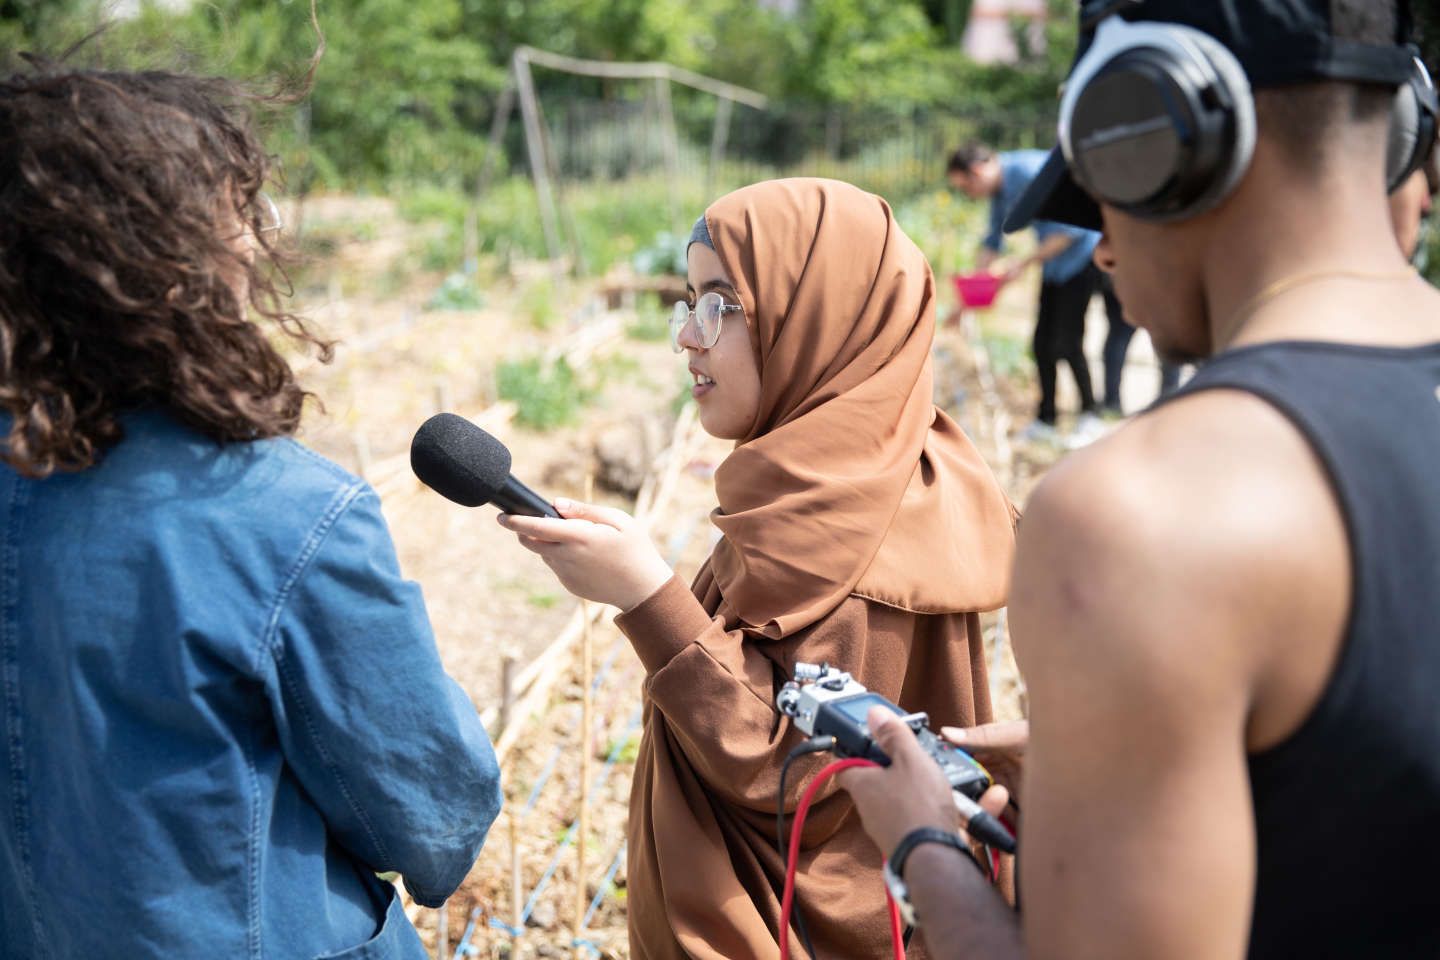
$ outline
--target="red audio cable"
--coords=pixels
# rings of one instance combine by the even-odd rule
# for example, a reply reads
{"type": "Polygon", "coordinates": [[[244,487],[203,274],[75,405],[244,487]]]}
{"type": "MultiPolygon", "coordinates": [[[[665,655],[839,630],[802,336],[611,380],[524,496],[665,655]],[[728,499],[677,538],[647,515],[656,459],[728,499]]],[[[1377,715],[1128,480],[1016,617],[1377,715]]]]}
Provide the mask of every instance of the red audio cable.
{"type": "MultiPolygon", "coordinates": [[[[795,878],[804,821],[811,803],[820,786],[833,775],[843,770],[856,767],[873,767],[878,765],[869,760],[858,758],[835,760],[823,768],[805,790],[795,813],[791,828],[782,901],[780,928],[780,960],[789,960],[790,920],[792,912],[795,878]]],[[[894,960],[905,960],[905,955],[899,910],[887,890],[886,897],[889,910],[894,960]]]]}

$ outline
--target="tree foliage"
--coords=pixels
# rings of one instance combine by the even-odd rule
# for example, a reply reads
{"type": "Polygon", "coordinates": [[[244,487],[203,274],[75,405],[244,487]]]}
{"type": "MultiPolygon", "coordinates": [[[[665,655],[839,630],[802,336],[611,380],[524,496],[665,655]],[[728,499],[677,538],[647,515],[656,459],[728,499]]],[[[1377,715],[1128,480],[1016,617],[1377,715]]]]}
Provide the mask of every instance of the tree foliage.
{"type": "Polygon", "coordinates": [[[58,37],[70,36],[77,40],[83,37],[85,25],[95,23],[98,5],[92,0],[0,0],[0,62],[7,60],[20,51],[53,44],[58,37]]]}
{"type": "MultiPolygon", "coordinates": [[[[455,180],[479,167],[486,131],[514,49],[523,44],[579,57],[620,61],[658,60],[755,89],[788,106],[907,113],[921,107],[1048,109],[1073,46],[1073,6],[1053,0],[1052,51],[1017,67],[980,67],[962,57],[956,27],[968,12],[969,0],[804,0],[790,5],[744,0],[403,0],[319,0],[319,15],[328,45],[304,109],[276,125],[272,139],[277,151],[323,182],[356,184],[404,179],[455,180]]],[[[303,74],[318,43],[309,23],[309,0],[207,0],[186,5],[142,0],[139,16],[117,23],[80,53],[79,62],[204,70],[281,86],[303,74]]],[[[0,53],[26,49],[56,54],[102,23],[101,0],[0,0],[0,53]]],[[[535,72],[542,99],[552,103],[567,97],[619,99],[643,97],[643,85],[535,72]]]]}

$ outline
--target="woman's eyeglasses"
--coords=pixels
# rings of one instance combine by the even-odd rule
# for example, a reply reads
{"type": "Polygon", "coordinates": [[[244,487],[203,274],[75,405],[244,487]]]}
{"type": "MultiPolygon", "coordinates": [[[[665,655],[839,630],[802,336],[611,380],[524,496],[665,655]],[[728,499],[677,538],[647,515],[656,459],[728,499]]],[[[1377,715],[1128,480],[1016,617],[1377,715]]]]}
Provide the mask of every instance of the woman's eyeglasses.
{"type": "Polygon", "coordinates": [[[233,242],[245,237],[252,243],[260,239],[273,243],[284,227],[282,215],[274,199],[267,192],[261,191],[256,194],[252,216],[254,222],[245,222],[244,227],[239,233],[225,237],[226,242],[233,242]]]}
{"type": "Polygon", "coordinates": [[[256,198],[257,208],[257,234],[272,240],[283,229],[284,223],[278,206],[273,198],[267,192],[259,191],[256,198]]]}
{"type": "Polygon", "coordinates": [[[693,309],[684,301],[677,301],[673,307],[669,326],[672,349],[679,354],[684,350],[679,341],[682,330],[691,319],[695,320],[697,339],[701,348],[712,349],[718,340],[721,331],[723,316],[731,312],[743,312],[743,306],[726,303],[720,294],[712,291],[699,296],[693,309]]]}

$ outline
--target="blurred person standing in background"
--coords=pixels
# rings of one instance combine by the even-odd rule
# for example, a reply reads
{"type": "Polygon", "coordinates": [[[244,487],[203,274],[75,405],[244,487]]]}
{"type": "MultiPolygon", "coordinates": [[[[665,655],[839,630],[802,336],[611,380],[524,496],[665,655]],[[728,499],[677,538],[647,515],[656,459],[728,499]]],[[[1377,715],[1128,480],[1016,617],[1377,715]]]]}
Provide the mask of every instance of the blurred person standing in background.
{"type": "Polygon", "coordinates": [[[1059,362],[1064,360],[1070,367],[1079,395],[1079,417],[1068,441],[1078,446],[1097,438],[1102,431],[1089,365],[1084,353],[1085,315],[1100,278],[1090,259],[1100,234],[1050,220],[1032,223],[1038,244],[1032,253],[1012,263],[998,260],[1005,247],[1002,226],[1006,214],[1043,166],[1047,154],[1038,150],[997,152],[983,143],[969,143],[955,151],[947,163],[947,178],[951,186],[972,199],[990,201],[989,224],[977,261],[979,271],[996,271],[1004,284],[1013,281],[1032,265],[1041,264],[1042,276],[1032,347],[1041,394],[1036,418],[1021,434],[1026,442],[1056,443],[1064,439],[1057,430],[1056,382],[1059,362]]]}
{"type": "MultiPolygon", "coordinates": [[[[1003,283],[1015,279],[1034,263],[1042,263],[1042,281],[1037,320],[1032,344],[1042,396],[1036,420],[1024,430],[1023,439],[1034,442],[1057,442],[1056,379],[1059,360],[1067,361],[1075,377],[1082,410],[1074,431],[1065,440],[1070,447],[1084,446],[1105,432],[1095,415],[1124,416],[1121,388],[1127,351],[1137,329],[1127,321],[1110,280],[1090,260],[1100,234],[1068,224],[1034,221],[1038,245],[1032,254],[1010,265],[999,260],[1005,238],[1001,229],[1004,216],[1038,171],[1046,153],[1028,150],[997,153],[985,144],[971,143],[953,152],[946,167],[949,184],[972,199],[990,200],[989,227],[976,264],[982,272],[998,267],[1003,283]],[[1103,391],[1097,404],[1084,351],[1085,316],[1094,292],[1103,296],[1109,329],[1102,349],[1103,391]]],[[[1160,360],[1159,397],[1178,387],[1182,366],[1160,360]]]]}

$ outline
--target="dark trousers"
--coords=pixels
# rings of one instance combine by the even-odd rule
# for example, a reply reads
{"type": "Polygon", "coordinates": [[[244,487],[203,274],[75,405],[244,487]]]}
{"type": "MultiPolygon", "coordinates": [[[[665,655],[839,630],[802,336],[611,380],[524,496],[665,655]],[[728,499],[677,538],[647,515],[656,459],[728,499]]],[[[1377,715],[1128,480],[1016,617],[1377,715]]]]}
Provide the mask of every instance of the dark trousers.
{"type": "MultiPolygon", "coordinates": [[[[1103,407],[1117,413],[1122,412],[1121,393],[1121,379],[1127,350],[1135,331],[1134,327],[1125,320],[1121,304],[1115,294],[1108,276],[1100,273],[1099,285],[1104,297],[1109,329],[1103,349],[1104,377],[1103,407]]],[[[1179,365],[1161,361],[1160,397],[1178,388],[1181,369],[1179,365]]]]}
{"type": "Polygon", "coordinates": [[[1056,420],[1056,380],[1059,361],[1064,360],[1070,367],[1078,388],[1082,412],[1093,412],[1096,408],[1090,372],[1083,350],[1086,311],[1097,281],[1098,270],[1089,266],[1070,280],[1060,283],[1042,282],[1036,326],[1032,346],[1041,392],[1038,420],[1053,425],[1056,420]]]}

